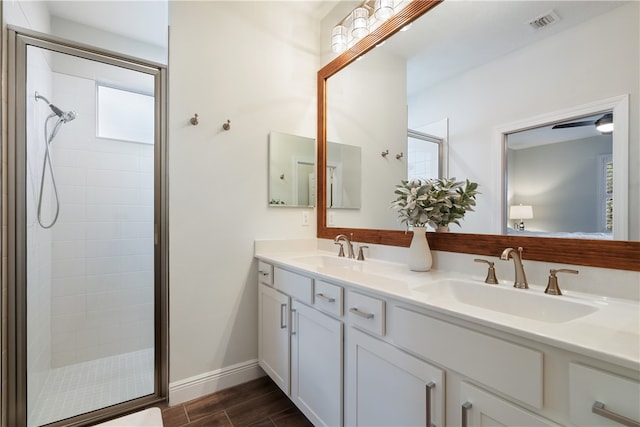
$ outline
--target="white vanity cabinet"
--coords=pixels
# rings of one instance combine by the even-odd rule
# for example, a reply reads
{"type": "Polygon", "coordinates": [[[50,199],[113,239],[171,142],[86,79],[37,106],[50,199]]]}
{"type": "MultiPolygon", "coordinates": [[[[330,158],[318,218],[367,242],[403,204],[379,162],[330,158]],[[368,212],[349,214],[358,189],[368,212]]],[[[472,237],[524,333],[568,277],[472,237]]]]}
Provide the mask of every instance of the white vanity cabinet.
{"type": "MultiPolygon", "coordinates": [[[[497,322],[468,315],[458,305],[442,309],[401,293],[403,287],[390,285],[387,292],[382,281],[367,284],[365,275],[360,282],[352,282],[348,268],[342,281],[338,269],[331,270],[331,275],[309,271],[308,275],[294,272],[304,269],[271,267],[260,262],[260,311],[259,363],[314,425],[347,426],[575,426],[640,426],[640,373],[635,365],[624,360],[618,364],[614,353],[590,353],[572,345],[512,327],[501,327],[497,322]]],[[[565,327],[551,322],[547,328],[565,327]]]]}
{"type": "MultiPolygon", "coordinates": [[[[275,267],[272,275],[259,274],[259,364],[314,425],[339,426],[343,425],[343,323],[341,319],[324,313],[342,313],[342,288],[325,282],[319,289],[321,297],[314,309],[314,280],[308,277],[288,270],[275,267]],[[272,277],[272,286],[268,282],[268,277],[272,277]]],[[[260,261],[259,270],[269,272],[268,268],[260,261]]]]}
{"type": "Polygon", "coordinates": [[[640,381],[620,376],[614,374],[577,363],[570,363],[569,369],[570,395],[570,419],[573,424],[581,426],[640,426],[640,381]]]}
{"type": "Polygon", "coordinates": [[[294,403],[315,425],[338,426],[342,425],[342,385],[343,325],[341,321],[333,318],[297,301],[292,301],[291,354],[291,398],[294,403]]]}
{"type": "Polygon", "coordinates": [[[460,383],[460,395],[461,427],[468,427],[475,426],[479,427],[492,426],[519,426],[523,427],[528,426],[534,427],[551,426],[560,426],[554,423],[528,411],[491,393],[474,386],[466,382],[460,383]]]}
{"type": "Polygon", "coordinates": [[[290,298],[267,285],[260,282],[258,304],[259,314],[259,332],[258,336],[259,364],[262,368],[285,393],[289,394],[290,388],[290,342],[289,338],[290,308],[290,298]]]}
{"type": "Polygon", "coordinates": [[[346,379],[347,399],[345,424],[351,426],[445,426],[444,421],[444,371],[408,354],[385,342],[350,327],[347,338],[347,354],[346,379]]]}

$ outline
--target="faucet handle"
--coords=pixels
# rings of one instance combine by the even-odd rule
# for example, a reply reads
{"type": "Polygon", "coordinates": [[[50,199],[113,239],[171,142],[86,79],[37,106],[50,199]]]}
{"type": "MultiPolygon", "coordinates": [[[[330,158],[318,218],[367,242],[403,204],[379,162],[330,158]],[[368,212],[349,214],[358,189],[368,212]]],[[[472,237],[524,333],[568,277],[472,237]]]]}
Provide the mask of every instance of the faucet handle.
{"type": "Polygon", "coordinates": [[[359,248],[358,253],[357,260],[364,261],[365,259],[363,251],[364,248],[368,248],[368,246],[364,245],[360,245],[359,248]]]}
{"type": "Polygon", "coordinates": [[[565,273],[578,274],[579,272],[578,270],[570,269],[550,269],[550,273],[547,286],[544,292],[548,294],[555,295],[563,295],[558,285],[558,282],[556,274],[559,273],[565,273]]]}
{"type": "Polygon", "coordinates": [[[338,257],[345,257],[344,248],[342,242],[334,242],[335,245],[339,245],[340,249],[339,247],[338,257]]]}
{"type": "Polygon", "coordinates": [[[489,261],[485,259],[476,258],[473,262],[478,262],[487,263],[489,267],[488,266],[488,270],[487,275],[485,279],[485,283],[490,284],[497,284],[499,283],[497,279],[495,271],[494,262],[489,261]]]}

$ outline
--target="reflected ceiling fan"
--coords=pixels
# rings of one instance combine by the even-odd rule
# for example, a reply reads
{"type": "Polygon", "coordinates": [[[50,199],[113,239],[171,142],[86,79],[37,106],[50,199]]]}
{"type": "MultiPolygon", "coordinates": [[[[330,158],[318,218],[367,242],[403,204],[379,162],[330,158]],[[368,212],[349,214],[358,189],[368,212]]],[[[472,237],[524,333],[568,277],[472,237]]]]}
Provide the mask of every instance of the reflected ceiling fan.
{"type": "Polygon", "coordinates": [[[565,123],[552,126],[552,129],[572,128],[577,127],[594,125],[599,132],[606,134],[612,133],[614,129],[613,118],[613,113],[605,113],[603,116],[596,120],[581,121],[565,123]]]}

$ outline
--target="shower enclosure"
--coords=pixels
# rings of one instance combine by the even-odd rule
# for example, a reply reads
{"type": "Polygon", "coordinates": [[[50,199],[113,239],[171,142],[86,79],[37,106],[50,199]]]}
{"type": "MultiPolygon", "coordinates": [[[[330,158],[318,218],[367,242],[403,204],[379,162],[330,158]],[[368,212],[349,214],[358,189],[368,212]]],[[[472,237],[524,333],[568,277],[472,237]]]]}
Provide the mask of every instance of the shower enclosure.
{"type": "Polygon", "coordinates": [[[163,67],[19,30],[10,30],[10,100],[9,189],[9,408],[9,425],[87,425],[164,399],[168,390],[167,361],[166,208],[164,121],[165,71],[163,67]]]}

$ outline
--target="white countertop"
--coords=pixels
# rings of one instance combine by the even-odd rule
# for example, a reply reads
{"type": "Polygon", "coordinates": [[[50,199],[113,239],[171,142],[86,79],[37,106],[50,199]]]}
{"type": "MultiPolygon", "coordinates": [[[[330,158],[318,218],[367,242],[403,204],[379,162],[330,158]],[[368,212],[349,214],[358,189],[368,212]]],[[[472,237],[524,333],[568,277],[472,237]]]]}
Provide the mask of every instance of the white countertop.
{"type": "Polygon", "coordinates": [[[637,301],[604,297],[564,290],[562,297],[544,294],[544,287],[531,285],[529,290],[514,289],[511,282],[502,281],[499,285],[484,284],[484,277],[439,271],[413,272],[404,264],[376,260],[356,261],[339,258],[333,253],[305,248],[289,252],[268,248],[256,248],[256,258],[284,268],[354,288],[373,292],[437,312],[591,357],[638,371],[640,370],[640,305],[637,301]],[[573,302],[582,307],[588,306],[593,308],[593,312],[567,320],[540,321],[531,316],[513,315],[463,302],[451,297],[446,280],[460,281],[476,294],[484,292],[482,288],[506,299],[529,298],[532,306],[544,306],[551,310],[559,309],[556,303],[573,302]],[[322,259],[329,262],[314,262],[322,259]],[[430,289],[436,292],[424,291],[430,289]]]}

